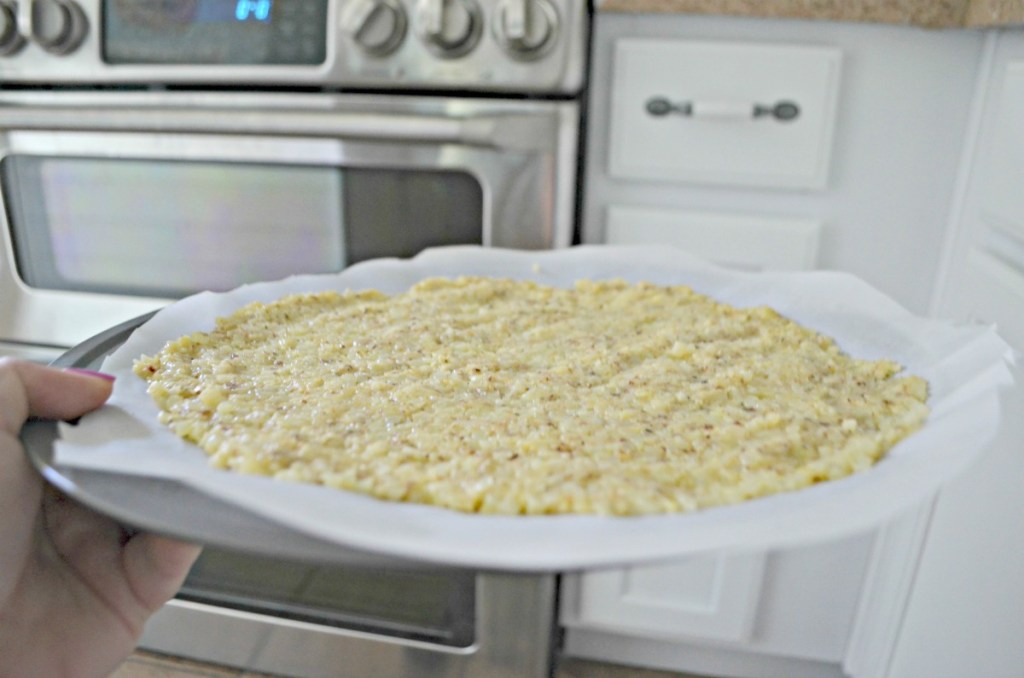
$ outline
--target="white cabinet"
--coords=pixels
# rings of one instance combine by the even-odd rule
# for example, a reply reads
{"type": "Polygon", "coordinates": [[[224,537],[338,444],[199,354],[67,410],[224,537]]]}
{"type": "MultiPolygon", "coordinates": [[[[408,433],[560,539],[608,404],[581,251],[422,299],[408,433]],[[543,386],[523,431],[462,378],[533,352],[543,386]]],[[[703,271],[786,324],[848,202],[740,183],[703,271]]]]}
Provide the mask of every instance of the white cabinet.
{"type": "MultiPolygon", "coordinates": [[[[1016,368],[1017,388],[1004,403],[1008,414],[996,445],[977,465],[939,494],[911,594],[885,678],[984,676],[1014,678],[1024,675],[1024,415],[1024,369],[1016,368]]],[[[1024,157],[1024,31],[992,31],[988,36],[972,124],[966,132],[963,170],[954,205],[945,266],[935,299],[936,314],[944,317],[975,318],[994,323],[1017,351],[1024,352],[1024,157]]]]}
{"type": "Polygon", "coordinates": [[[623,38],[615,41],[609,172],[613,177],[681,181],[709,184],[800,188],[822,188],[826,183],[839,84],[841,55],[839,49],[804,45],[623,38]]]}
{"type": "Polygon", "coordinates": [[[695,556],[674,563],[601,571],[584,575],[573,592],[573,605],[567,617],[575,625],[614,630],[669,640],[704,638],[721,641],[747,642],[750,638],[761,592],[765,554],[737,555],[716,553],[695,556]]]}
{"type": "Polygon", "coordinates": [[[568,656],[675,671],[742,678],[887,678],[932,508],[930,503],[904,514],[875,532],[838,538],[831,542],[757,552],[699,554],[675,562],[574,574],[563,577],[560,622],[565,629],[564,653],[568,656]]]}
{"type": "MultiPolygon", "coordinates": [[[[665,187],[681,184],[784,189],[822,189],[827,183],[840,80],[841,50],[826,46],[622,37],[611,42],[612,59],[607,174],[615,181],[642,181],[665,187]]],[[[753,211],[672,209],[640,204],[612,203],[607,206],[603,243],[658,243],[674,245],[715,262],[748,270],[779,269],[807,269],[817,267],[821,220],[753,211]]]]}
{"type": "Polygon", "coordinates": [[[1024,35],[1007,33],[993,39],[990,70],[981,93],[975,131],[968,138],[963,180],[956,209],[952,215],[953,227],[944,274],[935,301],[937,314],[944,316],[974,318],[999,324],[1001,334],[1024,351],[1024,259],[1024,35]]]}
{"type": "Polygon", "coordinates": [[[804,270],[816,268],[822,222],[813,219],[791,218],[619,205],[609,205],[607,212],[605,243],[612,244],[659,243],[674,246],[716,263],[746,270],[804,270]]]}
{"type": "Polygon", "coordinates": [[[585,242],[671,242],[713,260],[750,269],[809,266],[853,272],[916,313],[928,313],[938,268],[984,41],[983,30],[938,31],[889,25],[663,14],[596,13],[584,169],[581,239],[585,242]],[[674,102],[769,103],[791,97],[801,106],[801,117],[789,123],[772,120],[702,119],[673,114],[654,118],[645,111],[646,100],[660,94],[674,102]],[[620,217],[626,210],[659,210],[658,228],[633,223],[623,230],[620,217]],[[779,228],[780,223],[817,223],[814,237],[805,229],[779,228]],[[778,260],[780,247],[801,263],[778,260]]]}
{"type": "Polygon", "coordinates": [[[982,208],[985,218],[1002,226],[1015,241],[1018,250],[1024,240],[1024,193],[1021,189],[1021,181],[1024,176],[1024,84],[1024,57],[1008,61],[995,79],[994,119],[986,148],[988,155],[984,169],[986,179],[982,188],[982,208]]]}
{"type": "MultiPolygon", "coordinates": [[[[662,15],[598,15],[596,20],[581,232],[584,243],[670,243],[720,263],[750,270],[823,268],[853,272],[919,314],[929,313],[956,194],[964,135],[969,126],[986,39],[983,31],[930,31],[902,26],[662,15]],[[787,87],[806,115],[802,128],[767,119],[740,119],[735,113],[747,105],[788,99],[787,87]],[[646,102],[661,95],[673,106],[709,101],[718,117],[648,114],[646,102]]],[[[566,576],[561,612],[567,655],[715,676],[899,678],[937,674],[892,672],[904,664],[903,629],[934,507],[929,502],[868,534],[840,537],[833,542],[752,553],[715,553],[655,566],[566,576]]],[[[1001,162],[1016,169],[1020,156],[1012,145],[1001,149],[1001,162]]],[[[1011,108],[1007,124],[1015,129],[1022,109],[1011,108]]],[[[999,199],[1017,201],[1024,192],[1012,188],[999,199]]],[[[995,201],[993,210],[1006,213],[1004,202],[995,201]]]]}
{"type": "MultiPolygon", "coordinates": [[[[693,556],[678,562],[573,575],[564,579],[561,621],[566,630],[564,651],[571,656],[714,676],[839,678],[849,641],[866,616],[861,613],[861,584],[867,571],[887,566],[877,548],[881,543],[875,534],[865,534],[822,544],[759,553],[713,553],[693,556]]],[[[914,533],[896,529],[893,544],[903,541],[914,533]]],[[[895,610],[885,600],[887,616],[895,610]]]]}

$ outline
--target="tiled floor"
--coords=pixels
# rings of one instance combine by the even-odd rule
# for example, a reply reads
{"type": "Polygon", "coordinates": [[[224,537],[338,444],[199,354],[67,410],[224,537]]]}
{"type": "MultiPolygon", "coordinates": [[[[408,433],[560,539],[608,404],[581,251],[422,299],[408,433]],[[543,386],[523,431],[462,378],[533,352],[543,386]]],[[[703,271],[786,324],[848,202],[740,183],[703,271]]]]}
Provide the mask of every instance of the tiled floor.
{"type": "MultiPolygon", "coordinates": [[[[268,678],[262,674],[257,674],[196,663],[140,652],[128,659],[110,678],[268,678]]],[[[696,678],[679,673],[620,667],[571,659],[562,661],[555,674],[555,678],[696,678]]]]}

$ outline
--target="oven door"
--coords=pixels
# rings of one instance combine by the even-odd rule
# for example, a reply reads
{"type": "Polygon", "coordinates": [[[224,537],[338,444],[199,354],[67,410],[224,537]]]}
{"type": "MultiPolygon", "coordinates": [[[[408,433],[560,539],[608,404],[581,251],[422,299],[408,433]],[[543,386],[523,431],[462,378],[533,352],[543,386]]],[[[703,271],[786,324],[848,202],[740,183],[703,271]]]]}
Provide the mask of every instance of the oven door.
{"type": "Polygon", "coordinates": [[[367,258],[413,255],[427,246],[462,244],[538,249],[568,246],[572,238],[576,178],[577,106],[574,102],[536,102],[379,96],[156,92],[8,92],[0,96],[0,292],[6,307],[0,317],[0,339],[9,349],[32,346],[66,347],[175,298],[198,291],[228,289],[249,281],[277,279],[291,274],[331,272],[367,258]]]}

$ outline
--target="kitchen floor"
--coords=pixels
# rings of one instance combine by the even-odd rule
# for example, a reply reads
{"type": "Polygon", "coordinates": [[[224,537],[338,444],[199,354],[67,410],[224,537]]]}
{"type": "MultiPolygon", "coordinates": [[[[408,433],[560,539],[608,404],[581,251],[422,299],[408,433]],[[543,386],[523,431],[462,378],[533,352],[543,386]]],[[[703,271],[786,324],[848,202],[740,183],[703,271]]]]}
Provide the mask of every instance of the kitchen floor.
{"type": "MultiPolygon", "coordinates": [[[[259,674],[193,662],[145,652],[139,652],[130,657],[110,678],[268,678],[263,674],[259,674]]],[[[556,670],[554,678],[700,678],[689,674],[615,666],[574,659],[563,659],[556,670]]]]}

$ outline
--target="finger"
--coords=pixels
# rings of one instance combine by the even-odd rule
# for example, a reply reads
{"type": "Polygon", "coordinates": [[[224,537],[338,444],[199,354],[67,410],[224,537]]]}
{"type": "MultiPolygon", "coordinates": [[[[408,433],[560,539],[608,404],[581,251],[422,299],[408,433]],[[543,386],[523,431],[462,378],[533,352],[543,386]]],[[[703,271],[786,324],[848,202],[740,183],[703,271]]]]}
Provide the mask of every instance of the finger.
{"type": "Polygon", "coordinates": [[[0,429],[16,436],[29,415],[57,419],[71,419],[100,406],[110,395],[113,386],[110,379],[71,370],[62,370],[24,361],[0,359],[0,429]]]}
{"type": "MultiPolygon", "coordinates": [[[[38,525],[34,517],[38,514],[42,489],[42,479],[31,466],[16,437],[0,429],[0,601],[8,600],[12,590],[19,583],[15,574],[24,570],[33,546],[32,535],[38,525]]],[[[0,621],[4,612],[0,611],[0,621]]]]}
{"type": "Polygon", "coordinates": [[[125,545],[123,559],[124,571],[134,594],[147,616],[156,610],[176,594],[201,551],[199,546],[169,538],[147,533],[139,533],[131,538],[125,545]]]}

